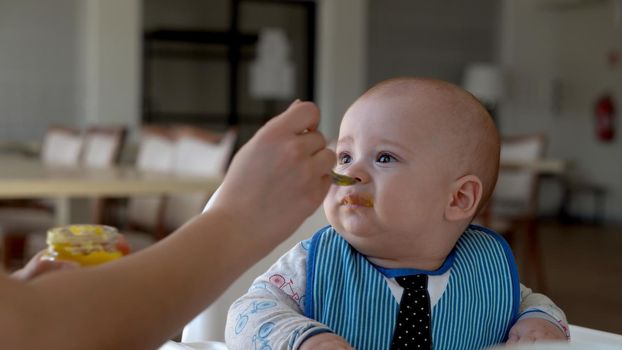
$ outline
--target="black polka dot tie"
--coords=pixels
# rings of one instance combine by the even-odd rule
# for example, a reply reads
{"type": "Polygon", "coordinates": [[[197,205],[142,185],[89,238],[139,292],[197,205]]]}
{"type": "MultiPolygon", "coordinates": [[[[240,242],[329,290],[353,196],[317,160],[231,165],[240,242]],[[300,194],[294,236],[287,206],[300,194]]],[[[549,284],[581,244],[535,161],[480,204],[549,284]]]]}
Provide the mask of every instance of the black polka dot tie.
{"type": "Polygon", "coordinates": [[[404,288],[392,341],[391,350],[418,349],[432,349],[431,330],[430,301],[427,286],[428,276],[421,274],[407,276],[397,277],[396,281],[404,288]]]}

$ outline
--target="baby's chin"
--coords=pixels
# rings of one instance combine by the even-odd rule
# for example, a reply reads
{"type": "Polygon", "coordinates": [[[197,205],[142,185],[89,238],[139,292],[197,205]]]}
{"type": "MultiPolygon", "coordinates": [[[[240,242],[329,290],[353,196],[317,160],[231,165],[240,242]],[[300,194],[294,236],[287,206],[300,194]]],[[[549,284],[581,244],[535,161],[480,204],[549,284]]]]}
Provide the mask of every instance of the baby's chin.
{"type": "Polygon", "coordinates": [[[364,227],[360,229],[337,226],[333,225],[335,229],[340,235],[345,240],[356,249],[366,246],[372,243],[377,237],[377,232],[374,232],[367,227],[364,227]]]}
{"type": "Polygon", "coordinates": [[[367,236],[359,234],[358,235],[348,234],[341,234],[340,232],[341,237],[351,245],[357,252],[366,256],[375,256],[378,252],[383,250],[382,246],[382,242],[377,239],[372,238],[372,236],[368,235],[367,236]]]}

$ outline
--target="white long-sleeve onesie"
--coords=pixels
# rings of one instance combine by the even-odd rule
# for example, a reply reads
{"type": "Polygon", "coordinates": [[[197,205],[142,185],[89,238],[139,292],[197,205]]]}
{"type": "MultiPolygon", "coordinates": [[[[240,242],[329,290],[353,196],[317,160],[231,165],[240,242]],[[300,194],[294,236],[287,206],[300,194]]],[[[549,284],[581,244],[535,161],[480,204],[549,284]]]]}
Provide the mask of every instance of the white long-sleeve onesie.
{"type": "MultiPolygon", "coordinates": [[[[232,304],[228,313],[225,335],[226,341],[230,349],[262,349],[283,350],[298,349],[304,340],[316,334],[331,331],[328,327],[303,315],[306,286],[308,247],[310,240],[299,243],[275,263],[267,272],[255,279],[248,292],[232,304]]],[[[568,329],[565,314],[549,298],[542,294],[535,293],[521,284],[520,318],[535,317],[544,318],[554,323],[568,335],[568,329]]],[[[436,276],[430,275],[428,281],[428,290],[433,308],[444,292],[451,273],[450,268],[446,273],[436,276]]],[[[393,278],[384,278],[397,302],[401,300],[402,289],[393,278]]]]}

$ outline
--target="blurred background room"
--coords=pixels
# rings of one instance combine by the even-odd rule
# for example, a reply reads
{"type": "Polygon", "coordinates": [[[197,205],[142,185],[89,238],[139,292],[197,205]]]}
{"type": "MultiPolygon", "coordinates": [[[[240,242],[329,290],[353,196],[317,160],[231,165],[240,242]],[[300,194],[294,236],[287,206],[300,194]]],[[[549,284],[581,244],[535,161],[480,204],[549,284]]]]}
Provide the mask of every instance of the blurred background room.
{"type": "MultiPolygon", "coordinates": [[[[2,235],[2,261],[7,269],[16,269],[37,250],[45,248],[45,232],[50,227],[83,221],[117,226],[137,249],[155,242],[200,211],[226,171],[231,156],[263,124],[298,98],[317,102],[323,115],[320,128],[330,141],[336,138],[341,117],[355,98],[378,81],[397,76],[426,76],[450,81],[471,91],[488,108],[503,138],[502,164],[498,188],[486,212],[478,219],[502,233],[511,241],[524,284],[551,297],[567,314],[570,323],[622,334],[622,147],[619,117],[622,106],[622,0],[390,0],[0,0],[0,231],[2,235]]],[[[319,210],[287,241],[238,280],[212,308],[211,339],[221,339],[227,307],[249,284],[250,280],[301,238],[308,237],[326,221],[319,210]]]]}

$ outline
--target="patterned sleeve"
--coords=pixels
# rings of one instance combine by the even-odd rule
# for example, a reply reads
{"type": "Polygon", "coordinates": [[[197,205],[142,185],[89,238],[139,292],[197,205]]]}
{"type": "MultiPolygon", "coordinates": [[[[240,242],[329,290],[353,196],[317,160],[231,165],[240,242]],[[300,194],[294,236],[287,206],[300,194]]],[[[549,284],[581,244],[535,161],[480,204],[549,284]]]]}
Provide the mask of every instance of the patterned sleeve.
{"type": "Polygon", "coordinates": [[[276,262],[267,272],[255,279],[248,292],[233,303],[228,311],[225,335],[227,345],[231,350],[244,349],[262,349],[285,350],[298,349],[304,340],[316,334],[331,331],[324,325],[303,315],[306,283],[306,265],[310,240],[298,244],[276,262]]]}
{"type": "Polygon", "coordinates": [[[553,301],[543,294],[537,293],[533,293],[531,289],[521,284],[521,301],[519,313],[519,320],[522,319],[535,317],[545,319],[553,323],[563,331],[566,337],[570,337],[568,325],[566,317],[564,313],[553,301]]]}

